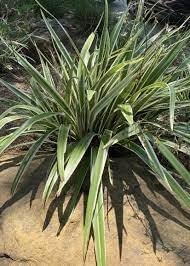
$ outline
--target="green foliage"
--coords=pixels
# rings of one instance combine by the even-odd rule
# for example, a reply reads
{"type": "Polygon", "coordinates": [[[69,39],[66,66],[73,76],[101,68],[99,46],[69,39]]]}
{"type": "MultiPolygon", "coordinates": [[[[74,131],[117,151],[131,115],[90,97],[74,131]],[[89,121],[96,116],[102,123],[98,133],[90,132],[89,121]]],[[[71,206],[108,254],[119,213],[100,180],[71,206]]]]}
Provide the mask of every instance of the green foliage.
{"type": "Polygon", "coordinates": [[[142,18],[143,6],[140,2],[137,16],[125,37],[125,42],[120,46],[119,38],[125,18],[121,18],[110,33],[108,29],[108,9],[107,2],[105,2],[104,26],[99,39],[95,31],[89,35],[80,53],[64,29],[76,53],[74,58],[60,40],[42,12],[42,14],[55,46],[55,51],[51,62],[46,58],[41,51],[38,51],[41,59],[41,71],[32,66],[29,61],[19,53],[14,51],[16,59],[31,77],[30,92],[23,92],[12,85],[2,80],[0,82],[19,98],[17,103],[0,115],[0,128],[11,122],[19,119],[22,123],[20,127],[11,129],[9,134],[0,138],[0,154],[12,146],[19,137],[33,135],[37,138],[26,154],[23,160],[13,183],[12,194],[15,192],[27,167],[44,144],[52,145],[55,154],[53,163],[44,189],[43,200],[45,204],[52,192],[59,194],[71,183],[73,191],[67,210],[67,218],[75,208],[83,183],[90,183],[86,211],[84,230],[84,258],[87,251],[89,239],[93,230],[97,263],[99,265],[106,265],[105,230],[104,222],[105,218],[103,199],[104,171],[109,164],[109,149],[117,143],[136,154],[155,174],[160,183],[185,206],[190,207],[190,195],[160,161],[156,151],[160,152],[174,169],[180,173],[180,178],[190,185],[190,174],[174,155],[175,150],[188,154],[187,146],[190,142],[190,126],[189,122],[180,123],[175,121],[176,112],[190,109],[190,80],[187,62],[175,68],[174,64],[189,39],[189,32],[181,34],[181,41],[170,43],[180,29],[168,30],[164,29],[154,33],[154,27],[145,27],[150,22],[144,22],[142,18]],[[164,121],[161,117],[167,117],[164,121]]]}
{"type": "Polygon", "coordinates": [[[26,35],[30,30],[31,15],[33,14],[32,7],[33,9],[33,7],[32,3],[29,3],[25,4],[18,1],[4,1],[4,0],[0,2],[0,35],[3,36],[9,40],[13,41],[17,41],[21,38],[27,37],[26,36],[26,35]]]}
{"type": "MultiPolygon", "coordinates": [[[[14,52],[15,50],[20,51],[24,46],[25,45],[15,41],[13,41],[11,43],[13,49],[11,52],[8,48],[3,41],[0,40],[0,47],[1,51],[0,56],[0,72],[1,72],[5,71],[8,66],[11,62],[13,63],[15,59],[14,52]]],[[[21,40],[24,42],[24,39],[21,40]]],[[[9,42],[10,44],[10,41],[9,42]]]]}

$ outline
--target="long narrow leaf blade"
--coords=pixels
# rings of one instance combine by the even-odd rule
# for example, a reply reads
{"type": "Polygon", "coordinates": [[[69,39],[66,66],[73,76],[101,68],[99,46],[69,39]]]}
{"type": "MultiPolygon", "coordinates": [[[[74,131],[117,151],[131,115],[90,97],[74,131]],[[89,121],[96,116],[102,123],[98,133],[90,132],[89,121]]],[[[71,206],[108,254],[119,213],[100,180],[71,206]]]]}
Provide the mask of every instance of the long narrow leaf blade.
{"type": "Polygon", "coordinates": [[[31,147],[23,159],[17,173],[12,185],[12,189],[11,190],[12,194],[14,194],[23,175],[30,163],[35,156],[36,154],[39,150],[41,146],[52,133],[55,130],[50,130],[52,131],[49,131],[40,137],[31,147]]]}
{"type": "Polygon", "coordinates": [[[16,87],[9,83],[1,79],[0,80],[0,84],[1,84],[7,88],[8,89],[21,100],[23,100],[25,103],[30,104],[32,103],[32,99],[30,95],[25,93],[18,89],[16,87]]]}
{"type": "Polygon", "coordinates": [[[57,153],[58,169],[61,180],[65,179],[64,178],[64,174],[65,158],[64,158],[65,156],[67,145],[68,136],[69,132],[69,127],[67,126],[61,125],[59,131],[58,135],[57,148],[57,153]]]}
{"type": "Polygon", "coordinates": [[[184,167],[182,163],[179,162],[179,161],[174,155],[161,141],[157,141],[157,146],[160,151],[164,156],[171,164],[176,170],[184,179],[187,183],[188,184],[190,185],[190,172],[184,167]]]}
{"type": "Polygon", "coordinates": [[[95,135],[94,133],[89,133],[79,141],[79,142],[75,147],[71,153],[69,160],[65,168],[64,176],[64,180],[60,184],[58,192],[58,196],[60,194],[63,188],[74,172],[85,154],[92,140],[95,135]]]}
{"type": "Polygon", "coordinates": [[[33,125],[34,124],[41,121],[53,116],[57,115],[57,113],[42,113],[44,114],[36,115],[29,119],[23,124],[15,131],[12,133],[7,137],[2,138],[0,141],[0,154],[4,152],[14,141],[24,133],[27,129],[32,127],[33,125]]]}
{"type": "Polygon", "coordinates": [[[160,178],[160,182],[164,183],[168,188],[169,190],[170,188],[170,187],[167,179],[163,170],[163,168],[159,161],[157,156],[150,142],[149,141],[148,136],[147,138],[146,134],[142,134],[141,136],[138,136],[139,139],[146,152],[151,164],[151,166],[158,175],[160,178]]]}
{"type": "Polygon", "coordinates": [[[86,254],[87,248],[90,235],[90,231],[92,224],[93,217],[97,202],[98,194],[103,173],[107,159],[108,153],[108,148],[104,148],[104,147],[109,140],[111,136],[112,133],[109,131],[105,131],[105,133],[103,137],[102,138],[98,151],[97,157],[94,165],[93,170],[91,173],[91,182],[89,194],[87,204],[84,232],[84,257],[86,254]]]}
{"type": "Polygon", "coordinates": [[[175,108],[176,97],[175,88],[170,86],[169,85],[170,99],[170,127],[173,132],[174,125],[174,122],[175,108]]]}
{"type": "Polygon", "coordinates": [[[45,205],[50,196],[53,189],[55,185],[59,178],[57,168],[57,162],[55,162],[50,172],[46,183],[45,186],[43,193],[42,199],[44,204],[45,205]]]}
{"type": "Polygon", "coordinates": [[[96,255],[97,265],[100,266],[106,266],[106,253],[105,234],[105,218],[104,209],[103,194],[103,190],[102,185],[101,183],[98,195],[97,202],[94,214],[93,222],[93,226],[94,238],[96,255]]]}
{"type": "Polygon", "coordinates": [[[105,146],[105,148],[109,146],[111,146],[118,143],[119,142],[123,140],[125,140],[131,137],[131,136],[138,135],[140,132],[138,125],[139,124],[134,124],[132,125],[128,127],[127,127],[119,132],[114,136],[110,139],[110,140],[105,146]]]}
{"type": "Polygon", "coordinates": [[[89,159],[88,157],[84,159],[83,159],[79,165],[77,169],[77,171],[74,177],[74,187],[71,198],[70,199],[64,212],[62,217],[61,218],[62,222],[58,231],[58,235],[59,234],[61,230],[66,223],[70,216],[74,210],[77,203],[77,200],[80,194],[81,189],[88,171],[89,169],[89,159]]]}
{"type": "MultiPolygon", "coordinates": [[[[173,177],[163,166],[162,169],[164,172],[166,179],[167,177],[167,182],[168,182],[171,189],[168,191],[171,193],[175,196],[177,200],[178,200],[184,205],[188,207],[190,207],[190,194],[185,191],[173,177]]],[[[144,149],[142,148],[138,145],[132,142],[125,146],[137,155],[145,164],[147,164],[156,174],[156,168],[155,170],[153,166],[152,168],[152,163],[150,159],[148,157],[144,149]]],[[[159,179],[157,175],[156,176],[160,182],[160,178],[159,179]]],[[[166,189],[168,189],[168,186],[166,186],[165,185],[166,189]]],[[[166,184],[161,182],[164,185],[166,184]]]]}

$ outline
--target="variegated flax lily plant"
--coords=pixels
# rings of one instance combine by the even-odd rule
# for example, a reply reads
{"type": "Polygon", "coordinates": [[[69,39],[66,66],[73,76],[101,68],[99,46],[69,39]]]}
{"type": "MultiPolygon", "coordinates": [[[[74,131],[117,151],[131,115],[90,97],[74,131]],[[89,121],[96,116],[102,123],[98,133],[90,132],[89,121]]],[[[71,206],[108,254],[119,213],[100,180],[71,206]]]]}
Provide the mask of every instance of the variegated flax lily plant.
{"type": "Polygon", "coordinates": [[[41,69],[37,69],[20,53],[14,51],[16,60],[25,70],[31,78],[29,91],[23,91],[0,79],[1,85],[6,86],[17,98],[10,107],[0,115],[0,129],[9,123],[20,120],[20,126],[11,128],[8,134],[0,137],[0,153],[15,145],[17,139],[24,136],[34,136],[31,145],[21,163],[12,186],[12,194],[16,192],[24,172],[45,143],[54,148],[54,160],[45,185],[43,196],[44,203],[46,203],[51,193],[59,195],[72,179],[72,191],[68,214],[71,214],[74,209],[83,184],[89,178],[88,197],[84,221],[84,258],[87,252],[89,239],[93,231],[97,265],[106,265],[105,224],[105,217],[103,197],[103,187],[105,168],[109,166],[109,149],[117,144],[133,152],[149,167],[159,181],[182,205],[190,207],[190,195],[186,189],[190,184],[190,173],[178,159],[176,155],[176,151],[189,155],[190,133],[190,122],[177,122],[175,118],[177,112],[186,112],[190,110],[190,85],[189,62],[188,57],[176,66],[178,59],[189,40],[189,31],[180,33],[180,41],[174,37],[179,34],[180,29],[164,29],[155,31],[156,25],[147,26],[148,22],[142,21],[143,3],[140,2],[138,12],[132,24],[128,29],[120,44],[120,38],[123,24],[128,17],[128,13],[120,19],[111,31],[109,30],[107,1],[105,1],[104,19],[102,32],[100,37],[94,32],[90,34],[80,52],[64,28],[76,55],[71,54],[60,40],[43,13],[42,16],[51,36],[54,49],[51,60],[38,50],[41,63],[41,69]],[[160,160],[160,155],[166,159],[169,169],[173,169],[187,185],[182,187],[180,183],[160,160]]]}

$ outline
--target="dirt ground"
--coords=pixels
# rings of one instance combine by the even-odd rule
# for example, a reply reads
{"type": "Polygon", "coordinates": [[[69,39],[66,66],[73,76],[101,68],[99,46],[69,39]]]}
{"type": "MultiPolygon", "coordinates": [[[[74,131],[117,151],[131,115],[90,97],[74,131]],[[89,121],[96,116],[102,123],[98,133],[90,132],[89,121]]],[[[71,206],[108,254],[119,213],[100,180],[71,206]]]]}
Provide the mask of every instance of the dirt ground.
{"type": "MultiPolygon", "coordinates": [[[[175,266],[190,265],[190,213],[186,210],[182,209],[175,199],[157,183],[155,179],[147,170],[143,164],[136,158],[123,157],[112,160],[112,168],[114,179],[114,184],[113,188],[108,186],[109,197],[108,198],[108,204],[105,204],[106,214],[107,266],[113,266],[117,265],[142,266],[156,265],[163,266],[175,266]]],[[[12,197],[10,197],[10,191],[11,183],[16,173],[21,156],[6,155],[0,158],[0,266],[15,265],[46,265],[65,266],[83,265],[82,256],[82,248],[83,234],[82,230],[84,205],[86,195],[81,196],[75,211],[64,227],[63,215],[69,196],[58,198],[51,198],[46,208],[43,208],[41,198],[44,185],[44,180],[46,172],[50,162],[50,158],[40,159],[32,163],[30,169],[26,174],[17,193],[12,197]]],[[[95,265],[93,244],[91,240],[87,258],[86,265],[91,266],[95,265]]],[[[107,198],[107,193],[105,193],[105,202],[107,198]]]]}

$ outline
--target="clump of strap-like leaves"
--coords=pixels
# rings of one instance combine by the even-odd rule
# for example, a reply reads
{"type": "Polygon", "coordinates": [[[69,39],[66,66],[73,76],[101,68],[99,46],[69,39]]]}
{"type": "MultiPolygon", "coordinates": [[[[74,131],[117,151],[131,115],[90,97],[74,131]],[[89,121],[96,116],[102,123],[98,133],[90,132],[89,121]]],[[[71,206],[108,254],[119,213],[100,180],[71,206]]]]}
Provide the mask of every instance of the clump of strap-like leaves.
{"type": "Polygon", "coordinates": [[[16,51],[15,58],[31,77],[30,91],[24,92],[1,79],[1,83],[17,96],[17,102],[10,108],[0,115],[0,127],[17,120],[22,122],[19,127],[10,129],[10,133],[0,138],[0,154],[12,146],[19,137],[33,135],[35,139],[22,161],[12,187],[12,194],[16,191],[24,172],[32,160],[38,153],[42,145],[47,144],[54,149],[54,159],[44,188],[43,201],[46,202],[52,192],[60,194],[67,184],[72,182],[72,193],[67,210],[68,217],[74,209],[83,184],[86,180],[90,180],[84,227],[84,255],[86,253],[90,236],[93,229],[97,265],[106,265],[106,257],[103,191],[104,171],[109,165],[109,149],[116,144],[120,145],[136,154],[155,174],[161,184],[184,205],[190,207],[190,196],[160,161],[157,155],[158,150],[173,168],[188,185],[190,184],[190,173],[175,156],[174,150],[189,154],[187,147],[190,141],[189,123],[175,123],[175,112],[189,110],[190,104],[189,96],[190,79],[187,60],[176,66],[178,56],[187,43],[189,36],[189,32],[181,34],[180,41],[172,41],[180,29],[154,31],[155,26],[146,27],[146,22],[142,21],[142,12],[143,6],[140,2],[137,16],[125,37],[120,48],[119,43],[119,37],[126,17],[122,17],[110,32],[108,28],[108,11],[107,2],[105,2],[104,26],[100,38],[94,32],[90,34],[80,52],[69,37],[71,44],[75,50],[76,56],[71,55],[55,33],[46,17],[42,14],[53,41],[55,50],[54,60],[50,62],[39,50],[39,55],[41,59],[41,71],[32,66],[29,61],[16,51]],[[168,119],[161,119],[167,115],[168,119]]]}

